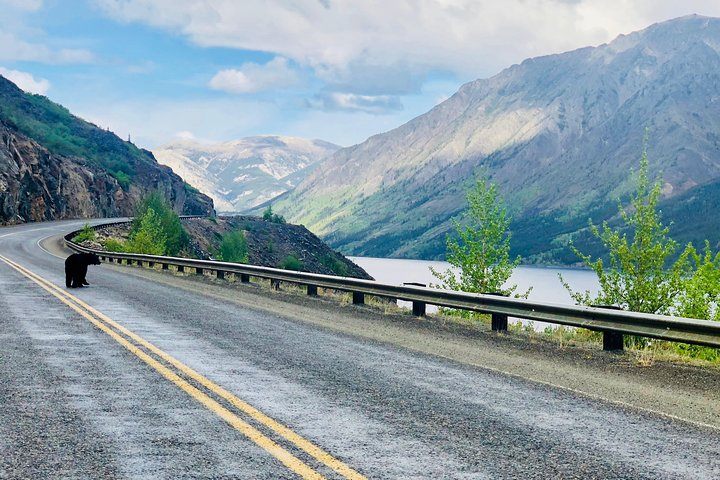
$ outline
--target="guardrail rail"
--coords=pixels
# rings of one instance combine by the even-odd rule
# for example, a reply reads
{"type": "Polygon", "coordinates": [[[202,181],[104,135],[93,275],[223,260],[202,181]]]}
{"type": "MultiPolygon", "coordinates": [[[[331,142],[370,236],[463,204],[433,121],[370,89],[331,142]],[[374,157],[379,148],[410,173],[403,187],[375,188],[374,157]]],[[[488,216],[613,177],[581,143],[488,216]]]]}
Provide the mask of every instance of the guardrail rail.
{"type": "MultiPolygon", "coordinates": [[[[188,268],[194,269],[196,274],[204,274],[205,270],[214,271],[219,279],[223,279],[228,272],[238,276],[243,283],[250,282],[250,276],[267,279],[273,282],[289,282],[306,286],[308,295],[317,295],[319,287],[353,293],[353,304],[363,304],[365,295],[408,301],[413,303],[413,313],[420,316],[425,314],[425,306],[429,304],[443,307],[473,311],[492,315],[491,328],[495,331],[507,331],[509,317],[524,319],[582,328],[603,332],[603,350],[622,350],[625,334],[685,343],[720,348],[720,322],[624,311],[612,308],[551,304],[487,294],[478,294],[444,290],[413,285],[396,285],[384,284],[369,280],[309,273],[235,263],[129,253],[108,252],[85,247],[71,241],[79,230],[68,233],[64,238],[68,247],[79,252],[96,253],[103,262],[154,266],[159,263],[165,271],[172,265],[181,272],[188,268]]],[[[126,223],[130,220],[94,225],[94,229],[126,223]]],[[[203,218],[198,216],[184,216],[180,218],[203,218]]]]}

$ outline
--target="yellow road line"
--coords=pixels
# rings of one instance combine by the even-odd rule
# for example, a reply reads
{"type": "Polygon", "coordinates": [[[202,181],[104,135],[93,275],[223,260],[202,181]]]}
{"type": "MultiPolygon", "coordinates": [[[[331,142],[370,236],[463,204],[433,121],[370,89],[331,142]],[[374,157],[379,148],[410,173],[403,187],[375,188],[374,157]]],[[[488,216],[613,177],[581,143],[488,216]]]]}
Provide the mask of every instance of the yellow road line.
{"type": "Polygon", "coordinates": [[[92,323],[190,395],[281,461],[289,468],[305,478],[324,478],[256,429],[239,418],[160,363],[89,314],[91,314],[102,320],[161,358],[211,391],[226,400],[245,413],[302,449],[322,463],[349,479],[361,480],[365,477],[280,423],[274,420],[147,341],[74,296],[18,264],[0,255],[0,259],[39,285],[92,323]],[[88,311],[80,310],[78,305],[88,311]],[[74,304],[66,299],[71,299],[74,304]]]}

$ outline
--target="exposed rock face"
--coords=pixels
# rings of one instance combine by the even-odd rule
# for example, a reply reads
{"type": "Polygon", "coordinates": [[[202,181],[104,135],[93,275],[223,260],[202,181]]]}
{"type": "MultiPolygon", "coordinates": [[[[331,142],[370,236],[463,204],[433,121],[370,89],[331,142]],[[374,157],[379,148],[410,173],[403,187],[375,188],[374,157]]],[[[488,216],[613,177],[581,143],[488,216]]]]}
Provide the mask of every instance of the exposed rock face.
{"type": "Polygon", "coordinates": [[[180,214],[210,214],[213,210],[212,200],[189,187],[169,168],[158,164],[150,152],[138,148],[114,135],[70,114],[67,110],[43,97],[24,93],[5,78],[0,77],[0,224],[75,218],[130,216],[143,195],[157,189],[180,214]]]}
{"type": "MultiPolygon", "coordinates": [[[[563,261],[568,235],[586,227],[588,216],[599,222],[617,213],[617,199],[630,192],[629,171],[639,165],[644,129],[648,128],[651,175],[662,171],[665,182],[663,193],[670,204],[692,196],[681,195],[720,177],[720,19],[691,16],[655,25],[601,46],[527,60],[492,77],[467,83],[452,97],[425,114],[392,131],[372,137],[360,145],[337,151],[274,209],[295,223],[302,223],[341,251],[360,255],[434,258],[443,254],[451,217],[465,208],[465,190],[476,174],[485,173],[497,184],[514,217],[512,242],[515,252],[546,262],[563,261]]],[[[695,232],[710,231],[716,216],[705,216],[695,232]]]]}
{"type": "Polygon", "coordinates": [[[180,141],[153,150],[159,162],[170,167],[197,188],[212,197],[218,210],[226,212],[241,212],[252,208],[276,197],[293,188],[309,174],[315,164],[340,148],[336,145],[324,141],[280,136],[259,136],[211,145],[188,141],[180,141]]]}
{"type": "Polygon", "coordinates": [[[212,211],[212,203],[208,198],[187,192],[182,180],[166,167],[158,166],[154,169],[150,166],[136,173],[136,179],[127,191],[123,190],[116,179],[105,170],[77,160],[51,154],[48,150],[9,127],[0,121],[0,223],[18,223],[59,219],[128,216],[133,214],[135,205],[144,193],[159,189],[177,210],[189,214],[207,214],[212,211]]]}

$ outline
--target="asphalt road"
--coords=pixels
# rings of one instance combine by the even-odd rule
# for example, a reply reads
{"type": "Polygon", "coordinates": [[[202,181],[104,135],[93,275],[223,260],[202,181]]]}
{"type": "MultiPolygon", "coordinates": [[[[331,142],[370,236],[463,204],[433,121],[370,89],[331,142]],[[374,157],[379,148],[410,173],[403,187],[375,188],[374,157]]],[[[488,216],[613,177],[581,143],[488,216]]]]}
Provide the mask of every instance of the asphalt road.
{"type": "Polygon", "coordinates": [[[204,289],[180,289],[106,265],[89,268],[87,289],[65,289],[62,257],[42,249],[39,240],[80,227],[81,222],[57,222],[0,229],[0,478],[399,478],[445,478],[720,479],[720,430],[621,406],[486,369],[339,332],[293,318],[290,305],[284,315],[208,295],[204,289]]]}

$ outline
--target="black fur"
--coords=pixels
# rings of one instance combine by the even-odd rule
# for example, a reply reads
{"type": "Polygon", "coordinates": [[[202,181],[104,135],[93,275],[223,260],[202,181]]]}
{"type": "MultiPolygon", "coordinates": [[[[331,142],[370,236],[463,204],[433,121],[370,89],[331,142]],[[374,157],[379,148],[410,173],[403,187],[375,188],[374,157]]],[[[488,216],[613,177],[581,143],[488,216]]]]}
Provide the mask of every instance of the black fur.
{"type": "Polygon", "coordinates": [[[67,258],[65,262],[66,287],[71,288],[83,287],[85,285],[89,285],[85,278],[87,273],[88,265],[100,265],[100,260],[97,255],[89,253],[74,253],[67,258]]]}

